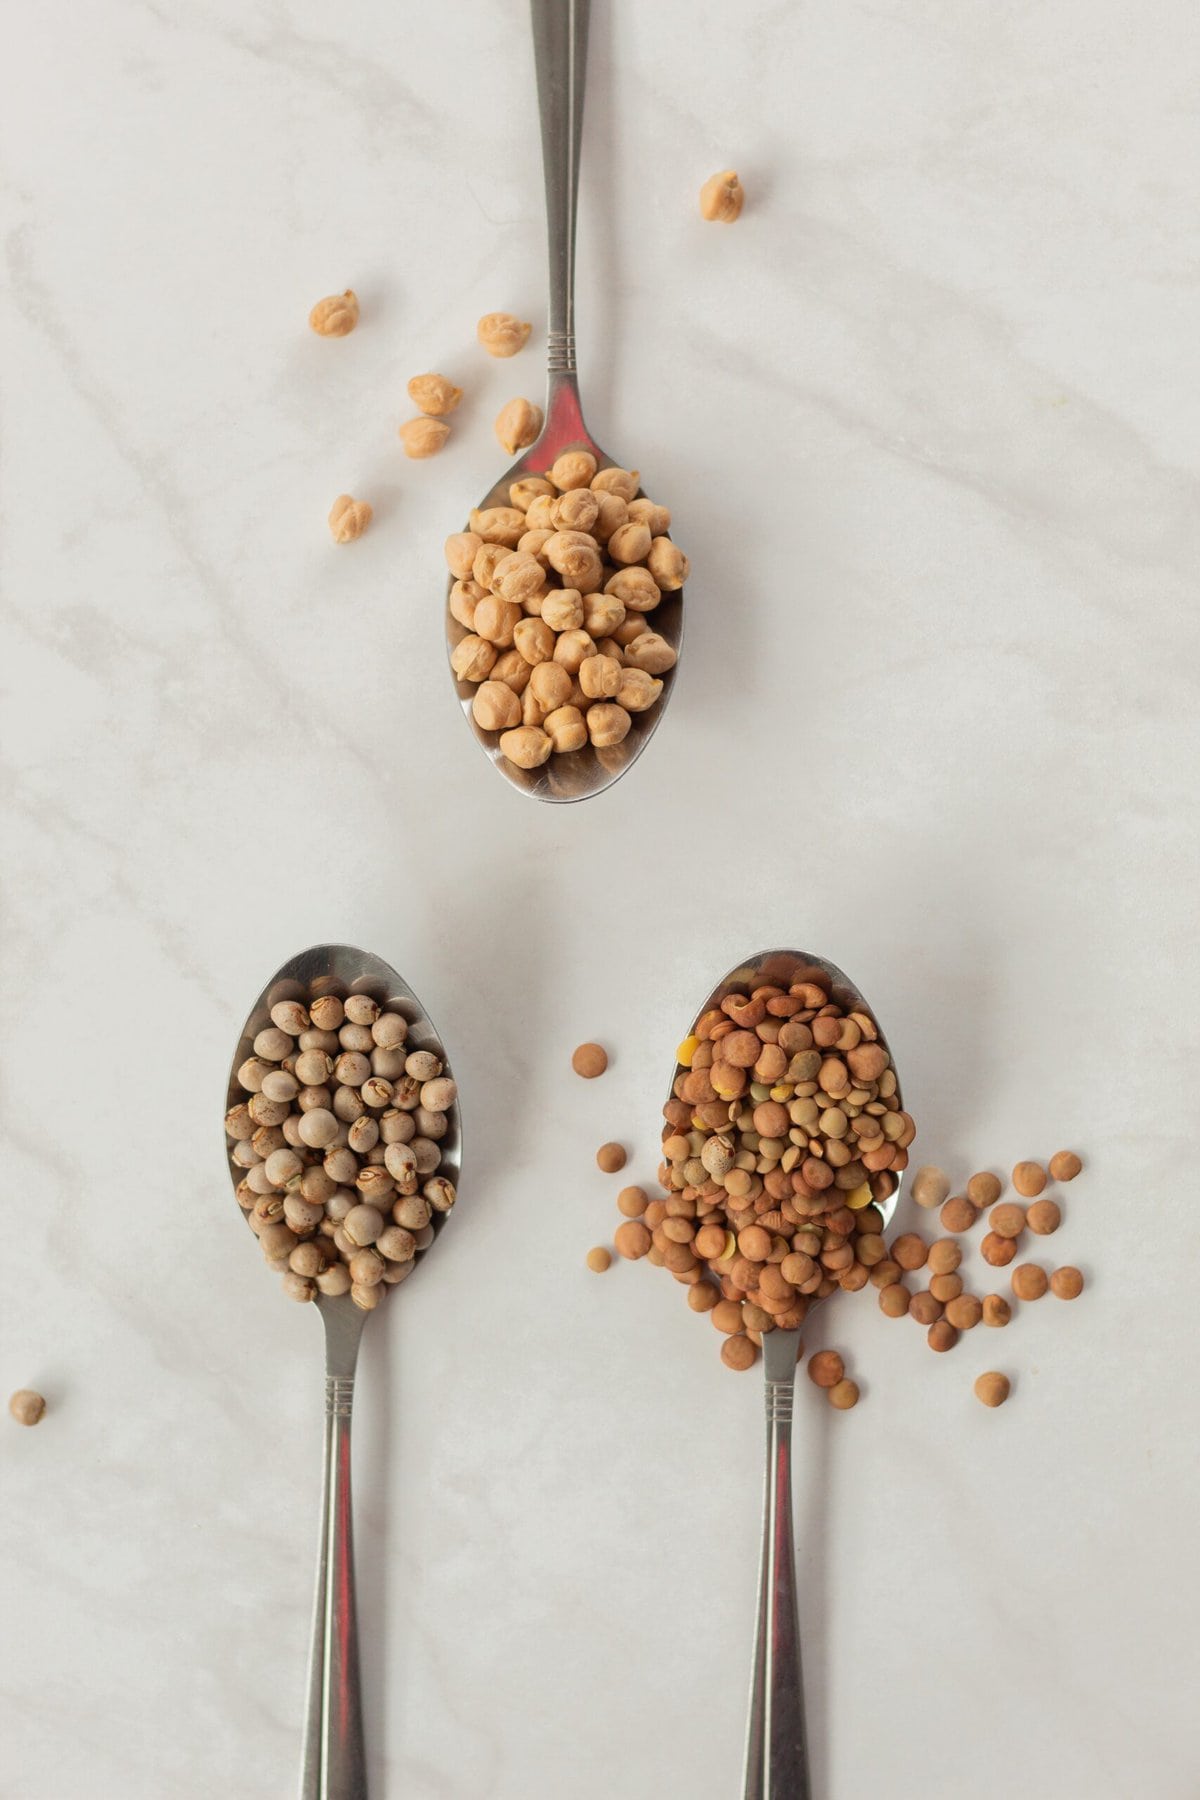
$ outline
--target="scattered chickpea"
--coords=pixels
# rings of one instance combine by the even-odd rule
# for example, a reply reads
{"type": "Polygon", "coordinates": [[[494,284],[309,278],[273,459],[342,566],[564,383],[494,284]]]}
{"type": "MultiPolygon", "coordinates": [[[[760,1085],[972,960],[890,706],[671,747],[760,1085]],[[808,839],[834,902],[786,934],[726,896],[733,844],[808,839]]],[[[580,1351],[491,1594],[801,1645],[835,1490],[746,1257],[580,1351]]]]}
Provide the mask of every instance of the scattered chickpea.
{"type": "Polygon", "coordinates": [[[1034,1198],[1041,1194],[1046,1185],[1047,1175],[1041,1165],[1032,1161],[1022,1161],[1015,1165],[1012,1172],[1013,1185],[1017,1193],[1025,1198],[1034,1198]]]}
{"type": "Polygon", "coordinates": [[[608,1142],[601,1146],[596,1155],[597,1166],[605,1173],[615,1173],[625,1166],[627,1155],[623,1146],[614,1142],[608,1142]]]}
{"type": "Polygon", "coordinates": [[[1012,1315],[1011,1305],[1003,1295],[990,1294],[984,1297],[982,1304],[982,1322],[989,1327],[1003,1327],[1009,1323],[1012,1315]]]}
{"type": "Polygon", "coordinates": [[[572,1056],[572,1067],[575,1073],[586,1079],[595,1079],[607,1070],[609,1060],[606,1051],[599,1044],[588,1042],[578,1046],[572,1056]]]}
{"type": "Polygon", "coordinates": [[[20,1389],[12,1395],[9,1402],[10,1415],[18,1424],[28,1427],[34,1426],[41,1420],[46,1410],[46,1402],[43,1396],[34,1390],[20,1389]]]}
{"type": "Polygon", "coordinates": [[[1010,1383],[1008,1378],[1000,1372],[990,1371],[978,1376],[974,1384],[974,1391],[977,1398],[987,1407],[994,1408],[1004,1403],[1010,1394],[1010,1383]]]}
{"type": "Polygon", "coordinates": [[[1063,1266],[1053,1271],[1049,1279],[1050,1290],[1056,1297],[1066,1300],[1073,1300],[1083,1291],[1084,1279],[1078,1268],[1071,1266],[1063,1266]]]}
{"type": "Polygon", "coordinates": [[[368,502],[354,499],[351,495],[342,494],[335,500],[328,516],[329,527],[335,542],[341,544],[352,542],[365,532],[373,516],[373,510],[368,502]]]}
{"type": "Polygon", "coordinates": [[[511,313],[497,312],[482,316],[477,325],[477,337],[480,344],[492,357],[509,358],[516,354],[524,345],[530,334],[532,327],[530,322],[522,322],[511,313]]]}
{"type": "Polygon", "coordinates": [[[450,427],[443,420],[423,414],[402,424],[399,429],[399,435],[406,455],[412,459],[426,459],[438,453],[443,447],[450,433],[450,427]]]}
{"type": "Polygon", "coordinates": [[[1057,1203],[1048,1199],[1037,1199],[1027,1209],[1026,1221],[1029,1229],[1037,1235],[1049,1235],[1058,1229],[1061,1219],[1061,1211],[1057,1203]]]}
{"type": "Polygon", "coordinates": [[[736,172],[727,170],[713,175],[703,185],[700,191],[700,212],[705,221],[727,223],[736,221],[740,215],[744,202],[744,191],[736,172]]]}
{"type": "Polygon", "coordinates": [[[611,1253],[604,1247],[595,1247],[588,1252],[586,1260],[588,1269],[594,1272],[605,1272],[610,1268],[612,1260],[611,1253]]]}
{"type": "Polygon", "coordinates": [[[343,294],[328,296],[318,301],[311,309],[308,322],[313,331],[320,335],[328,337],[342,337],[349,334],[357,325],[359,317],[359,303],[353,290],[345,290],[343,294]]]}
{"type": "Polygon", "coordinates": [[[963,1234],[973,1228],[979,1217],[979,1211],[975,1204],[966,1196],[951,1196],[942,1207],[939,1215],[940,1223],[946,1231],[963,1234]]]}
{"type": "Polygon", "coordinates": [[[830,1404],[837,1410],[848,1410],[856,1404],[860,1396],[859,1388],[855,1382],[848,1378],[842,1378],[827,1389],[827,1397],[830,1404]]]}
{"type": "Polygon", "coordinates": [[[427,373],[412,377],[406,385],[409,397],[423,415],[441,417],[452,413],[461,402],[463,391],[441,374],[427,373]]]}
{"type": "Polygon", "coordinates": [[[514,455],[535,443],[542,430],[544,420],[542,408],[524,398],[513,398],[502,407],[494,422],[494,430],[500,444],[507,454],[514,455]]]}

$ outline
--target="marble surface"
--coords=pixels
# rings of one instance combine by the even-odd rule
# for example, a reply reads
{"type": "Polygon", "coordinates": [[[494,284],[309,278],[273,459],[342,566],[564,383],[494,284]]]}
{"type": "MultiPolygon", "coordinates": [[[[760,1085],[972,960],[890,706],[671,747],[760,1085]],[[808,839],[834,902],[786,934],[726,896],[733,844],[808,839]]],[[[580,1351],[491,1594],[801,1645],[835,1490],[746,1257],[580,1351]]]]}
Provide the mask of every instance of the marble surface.
{"type": "Polygon", "coordinates": [[[647,1179],[675,1040],[712,979],[746,951],[787,941],[839,960],[871,995],[898,1050],[921,1153],[958,1177],[1073,1144],[1088,1160],[1047,1257],[1081,1265],[1089,1291],[1070,1309],[1049,1299],[940,1358],[865,1295],[837,1298],[809,1336],[844,1351],[864,1398],[844,1417],[799,1394],[795,1497],[817,1794],[1182,1800],[1197,1793],[1194,1251],[1196,775],[1196,14],[1183,1],[598,7],[581,187],[579,326],[584,403],[597,438],[640,468],[693,558],[688,647],[669,721],[629,780],[590,807],[534,808],[500,784],[458,718],[442,662],[440,542],[499,469],[489,421],[510,394],[539,395],[544,296],[539,152],[524,9],[288,0],[50,0],[10,11],[4,67],[4,922],[1,956],[7,1277],[0,1317],[0,1386],[39,1385],[51,1409],[36,1433],[1,1427],[0,1790],[7,1800],[263,1800],[294,1791],[314,1549],[321,1399],[318,1321],[276,1296],[226,1190],[218,1125],[226,1062],[247,1004],[280,960],[321,937],[366,944],[401,968],[439,1021],[462,1081],[468,1158],[460,1210],[424,1274],[366,1334],[355,1469],[373,1793],[425,1800],[725,1800],[739,1792],[760,1499],[760,1385],[720,1367],[715,1336],[646,1265],[588,1276],[582,1258],[615,1221],[595,1145],[620,1136],[647,1179]],[[445,455],[418,466],[396,444],[409,373],[445,369],[469,391],[445,455]],[[477,315],[503,307],[535,320],[535,341],[514,363],[489,363],[472,341],[477,315]],[[699,222],[700,181],[735,163],[750,197],[736,229],[699,222]],[[340,344],[306,331],[308,305],[353,284],[363,323],[340,344]],[[324,515],[342,490],[374,502],[370,535],[334,549],[324,515]],[[584,1087],[567,1060],[583,1036],[612,1045],[611,1074],[584,1087]],[[989,1365],[1014,1376],[1010,1405],[985,1413],[970,1384],[989,1365]]]}

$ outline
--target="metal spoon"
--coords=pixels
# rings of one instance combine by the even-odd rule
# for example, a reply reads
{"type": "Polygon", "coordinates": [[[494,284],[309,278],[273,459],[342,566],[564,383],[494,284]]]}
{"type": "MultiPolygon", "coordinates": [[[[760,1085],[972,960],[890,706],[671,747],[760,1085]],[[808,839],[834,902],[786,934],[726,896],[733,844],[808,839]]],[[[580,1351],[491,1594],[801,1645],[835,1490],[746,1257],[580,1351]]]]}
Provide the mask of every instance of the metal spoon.
{"type": "MultiPolygon", "coordinates": [[[[772,1330],[763,1336],[767,1429],[767,1457],[757,1620],[747,1737],[744,1800],[810,1800],[811,1793],[802,1688],[791,1482],[791,1425],[800,1330],[772,1330]]],[[[859,991],[838,967],[822,958],[788,949],[760,952],[729,971],[697,1011],[696,1018],[719,1005],[729,992],[762,982],[775,982],[785,987],[794,981],[823,977],[829,982],[833,999],[875,1016],[859,991]]],[[[899,1196],[899,1183],[893,1194],[876,1204],[888,1225],[899,1196]]],[[[888,1047],[881,1028],[879,1042],[888,1047]]]]}
{"type": "MultiPolygon", "coordinates": [[[[366,1314],[347,1296],[318,1295],[315,1303],[324,1321],[326,1352],[325,1424],[321,1522],[300,1792],[301,1800],[367,1800],[354,1575],[351,1497],[351,1429],[356,1359],[366,1314]]],[[[410,1046],[442,1053],[440,1039],[413,991],[390,966],[374,955],[345,945],[317,945],[293,957],[278,970],[254,1004],[232,1060],[226,1106],[244,1099],[236,1071],[252,1051],[253,1039],[269,1022],[270,1008],[283,999],[310,1000],[320,993],[368,993],[386,1010],[401,1013],[410,1023],[410,1046]]],[[[457,1103],[450,1110],[439,1172],[457,1185],[461,1164],[461,1121],[457,1103]]],[[[450,1214],[434,1213],[432,1223],[440,1232],[450,1214]]],[[[234,1188],[244,1172],[229,1160],[234,1188]]]]}
{"type": "MultiPolygon", "coordinates": [[[[589,450],[602,468],[615,462],[590,436],[583,421],[577,379],[573,312],[577,196],[590,0],[530,0],[543,154],[549,250],[548,393],[543,433],[481,500],[480,508],[509,504],[509,485],[523,475],[542,475],[565,450],[589,450]]],[[[675,668],[663,675],[664,689],[654,707],[634,715],[628,734],[620,745],[599,749],[589,745],[576,752],[553,756],[537,770],[522,770],[503,756],[494,737],[477,726],[470,711],[474,688],[452,676],[466,719],[485,754],[515,789],[541,801],[570,802],[589,798],[615,783],[638,758],[660,722],[672,694],[675,668]]],[[[683,589],[665,594],[649,619],[652,628],[679,653],[683,628],[683,589]]],[[[467,631],[446,609],[447,653],[452,653],[467,631]]]]}

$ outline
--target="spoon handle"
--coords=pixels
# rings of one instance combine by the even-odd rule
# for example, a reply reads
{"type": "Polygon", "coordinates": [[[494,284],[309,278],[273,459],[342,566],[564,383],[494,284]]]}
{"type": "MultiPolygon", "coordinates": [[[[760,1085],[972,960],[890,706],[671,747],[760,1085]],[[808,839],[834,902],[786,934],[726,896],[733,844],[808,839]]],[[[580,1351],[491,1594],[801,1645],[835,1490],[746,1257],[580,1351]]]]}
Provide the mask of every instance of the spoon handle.
{"type": "Polygon", "coordinates": [[[351,1493],[351,1425],[358,1332],[355,1328],[350,1349],[327,1330],[326,1388],[322,1512],[300,1792],[301,1800],[368,1800],[363,1730],[354,1571],[351,1493]]]}
{"type": "Polygon", "coordinates": [[[574,327],[574,270],[578,181],[590,0],[530,0],[542,140],[549,251],[548,365],[550,373],[576,373],[574,327]]]}
{"type": "Polygon", "coordinates": [[[787,1379],[766,1378],[767,1458],[758,1608],[747,1744],[744,1800],[811,1800],[801,1676],[792,1501],[791,1446],[795,1351],[787,1379]]]}

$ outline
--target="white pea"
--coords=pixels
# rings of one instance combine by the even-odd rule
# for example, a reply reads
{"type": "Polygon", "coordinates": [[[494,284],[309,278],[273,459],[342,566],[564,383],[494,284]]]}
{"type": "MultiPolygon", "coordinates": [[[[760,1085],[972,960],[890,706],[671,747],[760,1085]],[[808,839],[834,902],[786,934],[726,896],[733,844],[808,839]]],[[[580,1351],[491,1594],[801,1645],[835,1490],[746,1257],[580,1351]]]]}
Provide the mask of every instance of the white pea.
{"type": "Polygon", "coordinates": [[[351,1256],[349,1265],[352,1283],[356,1285],[369,1286],[377,1285],[382,1280],[384,1260],[374,1249],[364,1247],[351,1256]]]}
{"type": "Polygon", "coordinates": [[[384,1047],[373,1050],[370,1057],[372,1070],[375,1075],[393,1082],[403,1076],[406,1057],[403,1047],[389,1048],[384,1047]]]}
{"type": "Polygon", "coordinates": [[[393,1225],[381,1231],[376,1242],[376,1248],[384,1258],[394,1262],[409,1261],[415,1253],[416,1244],[412,1232],[397,1225],[393,1225]]]}
{"type": "Polygon", "coordinates": [[[317,1287],[323,1294],[335,1296],[349,1292],[351,1284],[349,1269],[343,1263],[334,1263],[316,1278],[317,1287]]]}
{"type": "Polygon", "coordinates": [[[340,1047],[344,1050],[363,1053],[369,1053],[375,1046],[371,1031],[365,1026],[348,1022],[341,1027],[338,1034],[340,1047]]]}
{"type": "Polygon", "coordinates": [[[246,1093],[257,1094],[261,1091],[263,1077],[271,1072],[271,1065],[256,1056],[245,1060],[237,1069],[237,1080],[246,1093]]]}
{"type": "Polygon", "coordinates": [[[401,1015],[394,1013],[382,1013],[372,1026],[372,1035],[375,1042],[381,1049],[395,1049],[404,1043],[408,1034],[408,1023],[401,1015]]]}
{"type": "Polygon", "coordinates": [[[252,1142],[244,1140],[234,1145],[230,1153],[233,1161],[240,1167],[250,1169],[262,1160],[252,1142]]]}
{"type": "Polygon", "coordinates": [[[344,1003],[345,1016],[354,1023],[363,1026],[371,1026],[380,1017],[380,1008],[378,1002],[366,994],[357,993],[349,995],[344,1003]]]}
{"type": "Polygon", "coordinates": [[[317,1290],[314,1281],[293,1271],[289,1268],[283,1277],[283,1288],[286,1295],[293,1300],[301,1302],[312,1301],[317,1290]]]}
{"type": "Polygon", "coordinates": [[[271,1008],[271,1017],[273,1024],[294,1039],[309,1027],[310,1021],[308,1013],[304,1006],[293,1000],[279,1002],[271,1008]]]}
{"type": "Polygon", "coordinates": [[[372,1074],[364,1082],[360,1091],[364,1104],[370,1108],[381,1109],[390,1105],[392,1098],[393,1090],[391,1082],[372,1074]]]}
{"type": "Polygon", "coordinates": [[[336,1031],[324,1031],[313,1028],[303,1032],[296,1041],[299,1052],[321,1051],[334,1056],[340,1048],[336,1031]]]}
{"type": "Polygon", "coordinates": [[[316,1049],[303,1050],[296,1058],[294,1072],[299,1082],[306,1088],[323,1085],[328,1079],[333,1070],[333,1060],[324,1050],[316,1049]]]}
{"type": "Polygon", "coordinates": [[[361,1204],[351,1209],[343,1222],[343,1228],[346,1234],[356,1245],[363,1247],[373,1244],[383,1230],[385,1222],[382,1214],[373,1205],[361,1204]]]}
{"type": "Polygon", "coordinates": [[[337,1134],[338,1120],[332,1112],[323,1108],[315,1108],[302,1114],[299,1123],[299,1132],[302,1142],[312,1148],[321,1148],[331,1145],[337,1134]]]}
{"type": "Polygon", "coordinates": [[[341,1085],[358,1089],[368,1078],[371,1072],[369,1060],[361,1052],[345,1051],[337,1060],[335,1067],[336,1078],[341,1085]]]}
{"type": "Polygon", "coordinates": [[[386,1262],[382,1279],[384,1284],[391,1285],[397,1285],[407,1278],[416,1265],[413,1259],[402,1262],[386,1262]]]}
{"type": "Polygon", "coordinates": [[[445,1113],[430,1111],[423,1106],[418,1106],[413,1115],[417,1134],[431,1140],[438,1141],[447,1134],[448,1122],[445,1113]]]}
{"type": "Polygon", "coordinates": [[[275,1150],[266,1160],[265,1167],[267,1176],[276,1187],[283,1187],[292,1177],[301,1173],[304,1166],[298,1154],[290,1148],[275,1150]]]}
{"type": "Polygon", "coordinates": [[[419,1252],[428,1248],[433,1241],[435,1234],[434,1227],[431,1223],[418,1232],[415,1239],[416,1247],[419,1252]]]}
{"type": "Polygon", "coordinates": [[[446,1213],[455,1205],[456,1193],[454,1185],[445,1177],[436,1177],[424,1185],[422,1192],[435,1211],[446,1213]]]}
{"type": "Polygon", "coordinates": [[[351,1300],[360,1310],[367,1311],[375,1310],[381,1302],[383,1296],[382,1281],[375,1285],[368,1285],[352,1280],[350,1291],[351,1300]]]}
{"type": "Polygon", "coordinates": [[[340,1185],[349,1185],[353,1183],[358,1171],[358,1162],[353,1152],[346,1147],[337,1147],[328,1151],[324,1159],[324,1170],[340,1185]]]}
{"type": "Polygon", "coordinates": [[[457,1085],[452,1079],[443,1076],[426,1081],[422,1086],[420,1098],[422,1107],[431,1112],[445,1113],[457,1097],[457,1085]]]}
{"type": "Polygon", "coordinates": [[[360,1170],[356,1179],[356,1187],[363,1199],[372,1202],[384,1199],[390,1194],[395,1184],[392,1175],[382,1166],[370,1164],[360,1170]]]}
{"type": "Polygon", "coordinates": [[[332,1090],[326,1085],[301,1088],[296,1098],[296,1104],[300,1111],[308,1111],[320,1107],[328,1109],[332,1106],[332,1090]]]}
{"type": "MultiPolygon", "coordinates": [[[[299,1236],[305,1235],[315,1230],[325,1214],[321,1205],[309,1202],[298,1195],[289,1193],[284,1200],[283,1216],[290,1229],[299,1236]]],[[[304,1271],[311,1274],[316,1271],[304,1271]]]]}
{"type": "Polygon", "coordinates": [[[403,1182],[416,1174],[418,1166],[415,1152],[411,1143],[394,1141],[387,1143],[385,1149],[384,1164],[389,1173],[399,1182],[403,1182]]]}
{"type": "Polygon", "coordinates": [[[384,1113],[380,1123],[380,1133],[384,1144],[409,1142],[415,1134],[415,1122],[411,1113],[396,1109],[392,1109],[384,1113]]]}
{"type": "Polygon", "coordinates": [[[365,1112],[365,1104],[357,1088],[350,1086],[339,1086],[333,1092],[333,1110],[339,1119],[351,1124],[365,1112]]]}
{"type": "Polygon", "coordinates": [[[392,1216],[395,1223],[411,1232],[422,1230],[431,1220],[431,1207],[429,1201],[418,1193],[400,1197],[393,1205],[392,1216]]]}
{"type": "Polygon", "coordinates": [[[277,1063],[290,1054],[294,1047],[294,1040],[286,1033],[273,1026],[264,1029],[256,1035],[253,1046],[256,1056],[277,1063]]]}
{"type": "Polygon", "coordinates": [[[414,1153],[418,1173],[422,1175],[432,1174],[438,1167],[441,1159],[441,1154],[437,1144],[426,1137],[418,1136],[413,1139],[410,1147],[414,1153]]]}
{"type": "Polygon", "coordinates": [[[376,1147],[379,1137],[379,1123],[371,1116],[363,1116],[349,1127],[348,1136],[349,1147],[358,1155],[365,1155],[376,1147]]]}
{"type": "Polygon", "coordinates": [[[294,1075],[282,1069],[270,1071],[262,1080],[261,1093],[269,1101],[288,1102],[294,1099],[299,1091],[300,1085],[294,1075]]]}
{"type": "Polygon", "coordinates": [[[326,1216],[336,1224],[342,1223],[350,1211],[361,1202],[355,1190],[345,1187],[337,1187],[325,1204],[326,1216]]]}
{"type": "Polygon", "coordinates": [[[419,1050],[411,1053],[406,1060],[406,1072],[419,1082],[426,1082],[440,1075],[443,1068],[442,1062],[430,1051],[419,1050]]]}

